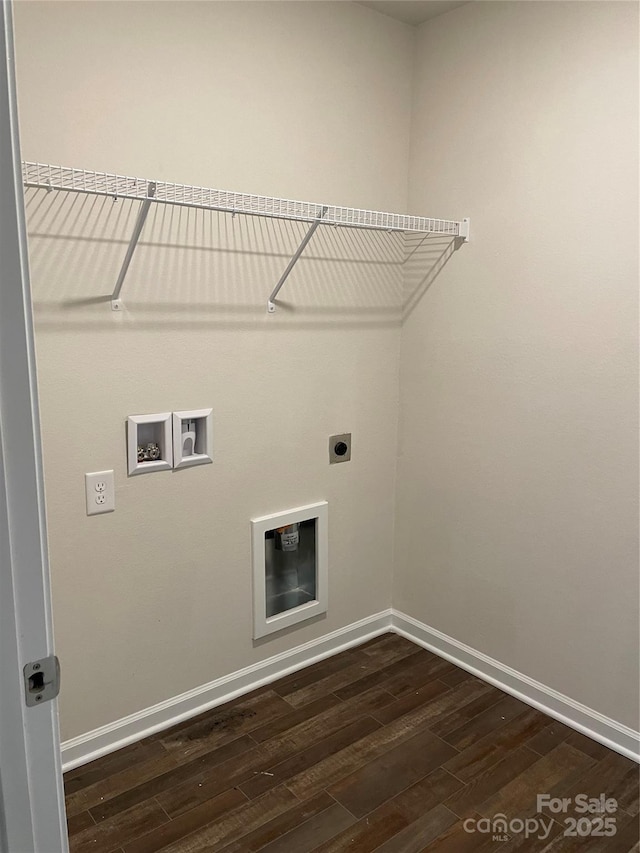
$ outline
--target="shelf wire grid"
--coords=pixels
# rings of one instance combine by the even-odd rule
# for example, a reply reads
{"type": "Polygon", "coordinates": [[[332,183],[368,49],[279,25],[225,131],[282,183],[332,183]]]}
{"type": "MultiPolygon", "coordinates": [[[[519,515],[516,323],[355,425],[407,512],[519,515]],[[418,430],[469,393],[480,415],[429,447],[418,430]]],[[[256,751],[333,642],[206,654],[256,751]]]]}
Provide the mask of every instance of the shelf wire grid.
{"type": "Polygon", "coordinates": [[[462,223],[458,221],[438,219],[306,202],[193,186],[25,161],[22,165],[24,187],[92,194],[119,199],[129,199],[185,206],[228,213],[310,222],[322,219],[322,224],[399,232],[414,232],[459,237],[462,233],[462,223]]]}

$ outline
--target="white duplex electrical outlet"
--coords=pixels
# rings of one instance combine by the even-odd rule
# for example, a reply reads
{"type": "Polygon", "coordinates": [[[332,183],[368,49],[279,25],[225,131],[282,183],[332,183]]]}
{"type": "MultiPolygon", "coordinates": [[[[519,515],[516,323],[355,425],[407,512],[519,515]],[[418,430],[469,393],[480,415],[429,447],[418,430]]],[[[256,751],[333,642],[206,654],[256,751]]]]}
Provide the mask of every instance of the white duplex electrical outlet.
{"type": "Polygon", "coordinates": [[[114,471],[112,470],[89,473],[85,473],[86,509],[87,515],[91,515],[115,511],[114,471]]]}

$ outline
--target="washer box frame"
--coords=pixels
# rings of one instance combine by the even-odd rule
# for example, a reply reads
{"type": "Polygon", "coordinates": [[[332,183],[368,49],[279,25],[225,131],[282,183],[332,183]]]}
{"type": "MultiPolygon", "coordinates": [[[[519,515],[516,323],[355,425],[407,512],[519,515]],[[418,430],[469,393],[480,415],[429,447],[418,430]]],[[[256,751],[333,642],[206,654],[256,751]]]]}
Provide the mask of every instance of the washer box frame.
{"type": "Polygon", "coordinates": [[[327,612],[328,606],[328,504],[326,500],[257,518],[251,520],[252,551],[253,601],[253,638],[258,639],[327,612]],[[272,529],[315,519],[316,523],[315,537],[316,549],[315,559],[316,581],[316,599],[270,617],[266,617],[266,578],[265,569],[266,561],[265,534],[272,529]]]}
{"type": "Polygon", "coordinates": [[[138,415],[131,415],[127,419],[128,475],[134,475],[161,470],[171,470],[173,466],[173,447],[171,413],[165,412],[156,414],[138,415]],[[139,438],[140,428],[148,425],[155,425],[159,434],[157,437],[162,451],[162,458],[157,460],[139,462],[137,456],[137,448],[140,442],[139,438]]]}

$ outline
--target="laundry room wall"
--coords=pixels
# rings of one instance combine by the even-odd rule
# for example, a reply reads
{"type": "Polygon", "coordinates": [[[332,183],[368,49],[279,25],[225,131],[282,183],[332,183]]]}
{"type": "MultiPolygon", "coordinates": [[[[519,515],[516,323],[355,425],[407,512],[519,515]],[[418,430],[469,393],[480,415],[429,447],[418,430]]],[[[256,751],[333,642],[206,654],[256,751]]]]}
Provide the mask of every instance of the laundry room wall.
{"type": "Polygon", "coordinates": [[[402,337],[401,398],[394,608],[634,730],[638,728],[638,5],[624,2],[471,2],[419,27],[410,167],[410,209],[471,216],[471,242],[456,253],[406,314],[402,337]]]}
{"type": "MultiPolygon", "coordinates": [[[[114,314],[105,298],[112,290],[137,216],[138,202],[27,189],[26,193],[41,407],[56,643],[62,666],[61,719],[63,739],[73,738],[387,608],[390,602],[397,429],[402,239],[397,235],[321,228],[281,293],[282,305],[273,317],[266,314],[266,299],[307,228],[301,224],[158,206],[152,208],[123,288],[124,311],[114,314]],[[330,536],[329,609],[326,617],[253,644],[249,518],[328,499],[330,536]],[[125,427],[127,415],[213,407],[213,465],[127,477],[125,427]],[[85,516],[84,473],[114,469],[117,510],[109,515],[85,516]],[[346,431],[354,434],[351,463],[328,466],[328,436],[346,431]]],[[[283,197],[402,212],[406,206],[414,29],[351,3],[28,2],[15,7],[22,154],[28,160],[283,197]]]]}

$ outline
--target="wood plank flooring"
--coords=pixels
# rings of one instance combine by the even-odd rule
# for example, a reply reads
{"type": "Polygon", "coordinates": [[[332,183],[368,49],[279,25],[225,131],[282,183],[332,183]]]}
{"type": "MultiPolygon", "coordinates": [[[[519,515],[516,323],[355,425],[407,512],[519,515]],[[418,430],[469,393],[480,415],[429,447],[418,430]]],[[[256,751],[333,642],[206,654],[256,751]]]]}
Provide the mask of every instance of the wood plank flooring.
{"type": "Polygon", "coordinates": [[[462,853],[493,850],[512,851],[640,853],[638,822],[639,766],[400,637],[388,633],[117,752],[65,774],[65,785],[71,853],[255,853],[374,853],[462,853]],[[603,794],[618,801],[613,836],[588,834],[608,831],[601,815],[574,812],[576,794],[596,798],[603,794]],[[573,800],[568,812],[538,811],[537,793],[573,800]],[[495,839],[486,819],[499,814],[521,822],[495,839]],[[574,826],[578,835],[564,834],[574,826]]]}

